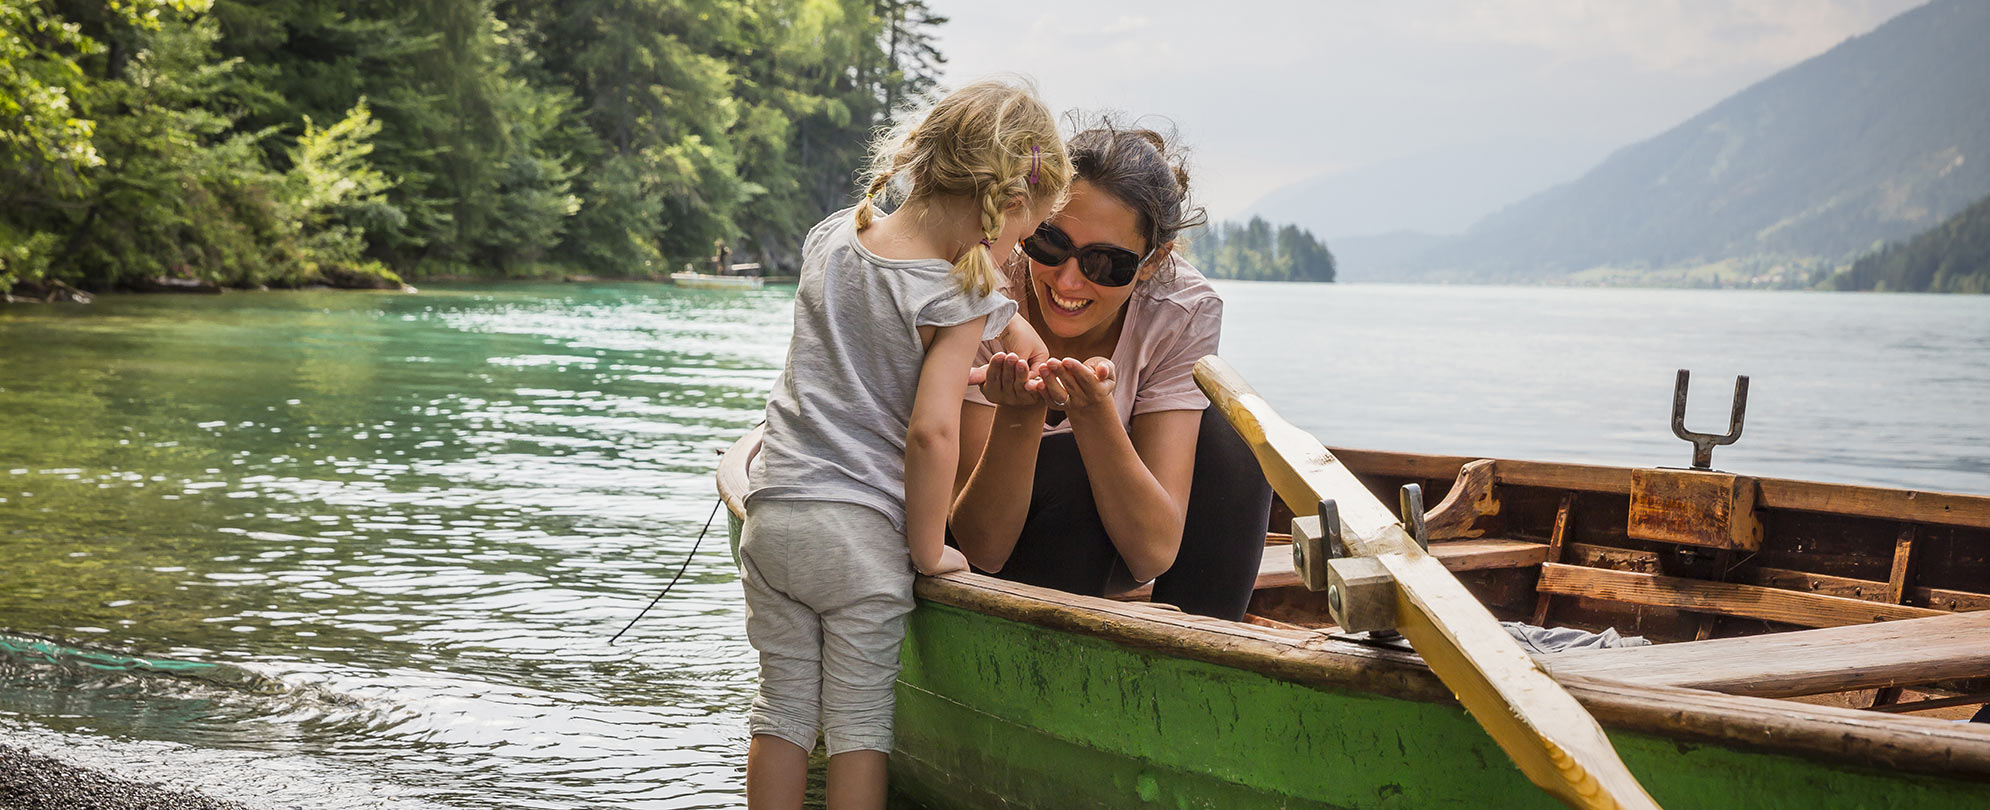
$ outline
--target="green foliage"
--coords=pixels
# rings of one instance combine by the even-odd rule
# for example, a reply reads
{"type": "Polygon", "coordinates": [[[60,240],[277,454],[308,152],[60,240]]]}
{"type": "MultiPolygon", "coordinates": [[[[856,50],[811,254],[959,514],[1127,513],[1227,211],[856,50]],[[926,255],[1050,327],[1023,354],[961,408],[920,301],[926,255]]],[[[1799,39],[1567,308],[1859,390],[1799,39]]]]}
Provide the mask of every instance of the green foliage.
{"type": "Polygon", "coordinates": [[[1333,282],[1336,274],[1336,263],[1331,251],[1309,231],[1290,224],[1274,228],[1262,218],[1254,217],[1245,224],[1228,221],[1188,231],[1183,254],[1206,277],[1246,280],[1279,281],[1333,282]]]}
{"type": "Polygon", "coordinates": [[[48,265],[59,238],[57,234],[43,231],[22,233],[0,223],[0,294],[23,282],[37,282],[46,277],[48,265]]]}
{"type": "Polygon", "coordinates": [[[295,281],[300,274],[299,255],[285,208],[281,178],[264,165],[257,143],[265,133],[230,132],[234,120],[204,103],[228,91],[234,62],[216,59],[210,47],[217,34],[211,20],[167,16],[133,40],[139,45],[123,62],[105,66],[118,76],[95,84],[88,109],[100,119],[95,142],[104,159],[82,208],[68,216],[66,250],[55,258],[57,268],[94,287],[116,286],[155,276],[171,276],[234,284],[295,281]]]}
{"type": "Polygon", "coordinates": [[[49,278],[103,290],[168,275],[239,285],[386,279],[393,271],[511,276],[579,267],[603,276],[656,275],[707,256],[718,238],[735,244],[739,258],[791,266],[805,228],[849,199],[866,140],[894,101],[931,88],[941,61],[930,30],[943,22],[919,0],[317,0],[0,0],[0,290],[18,279],[49,278]]]}
{"type": "Polygon", "coordinates": [[[387,201],[386,194],[395,184],[366,160],[374,149],[370,139],[381,130],[363,100],[334,125],[319,131],[308,116],[304,118],[304,130],[290,151],[291,168],[285,177],[285,189],[300,238],[306,273],[320,276],[327,270],[367,270],[377,275],[385,269],[376,261],[363,257],[365,225],[372,224],[391,230],[405,221],[405,215],[387,201]]]}
{"type": "Polygon", "coordinates": [[[1892,243],[1856,261],[1851,267],[1829,279],[1825,286],[1832,289],[1922,292],[1990,293],[1990,197],[1986,197],[1942,224],[1903,242],[1892,243]]]}
{"type": "Polygon", "coordinates": [[[82,72],[75,59],[102,49],[98,43],[81,34],[79,26],[54,17],[33,0],[0,0],[0,179],[8,180],[7,187],[17,189],[28,183],[59,196],[68,196],[80,184],[79,173],[103,163],[91,140],[94,123],[76,116],[71,100],[71,88],[82,72]]]}

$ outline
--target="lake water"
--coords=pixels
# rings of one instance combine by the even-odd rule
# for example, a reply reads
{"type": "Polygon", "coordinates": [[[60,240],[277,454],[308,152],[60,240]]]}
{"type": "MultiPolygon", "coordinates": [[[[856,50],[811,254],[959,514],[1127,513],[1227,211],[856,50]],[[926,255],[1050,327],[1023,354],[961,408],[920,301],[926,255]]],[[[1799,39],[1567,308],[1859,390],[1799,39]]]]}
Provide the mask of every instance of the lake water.
{"type": "MultiPolygon", "coordinates": [[[[714,808],[743,806],[744,716],[754,672],[721,523],[706,537],[675,590],[615,646],[607,642],[683,566],[712,507],[716,454],[755,422],[784,353],[792,292],[714,293],[648,285],[438,286],[415,296],[328,292],[233,294],[218,298],[106,297],[90,307],[8,307],[0,317],[0,739],[138,778],[193,786],[261,808],[714,808]]],[[[1695,371],[1690,427],[1724,430],[1733,374],[1753,375],[1747,427],[1740,444],[1715,451],[1717,467],[1755,474],[1990,494],[1990,297],[1221,283],[1229,307],[1223,353],[1287,416],[1334,445],[1674,467],[1690,457],[1667,427],[1674,369],[1695,371]]]]}

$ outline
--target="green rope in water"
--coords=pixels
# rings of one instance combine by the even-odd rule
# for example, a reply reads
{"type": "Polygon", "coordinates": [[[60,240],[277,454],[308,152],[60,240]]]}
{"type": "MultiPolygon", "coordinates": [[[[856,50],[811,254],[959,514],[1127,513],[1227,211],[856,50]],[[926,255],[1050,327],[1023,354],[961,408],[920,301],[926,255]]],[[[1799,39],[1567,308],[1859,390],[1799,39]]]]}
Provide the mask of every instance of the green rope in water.
{"type": "Polygon", "coordinates": [[[101,670],[122,671],[142,670],[176,674],[218,667],[213,663],[157,658],[147,658],[76,647],[45,639],[0,634],[0,653],[30,658],[39,658],[53,664],[76,664],[101,670]]]}

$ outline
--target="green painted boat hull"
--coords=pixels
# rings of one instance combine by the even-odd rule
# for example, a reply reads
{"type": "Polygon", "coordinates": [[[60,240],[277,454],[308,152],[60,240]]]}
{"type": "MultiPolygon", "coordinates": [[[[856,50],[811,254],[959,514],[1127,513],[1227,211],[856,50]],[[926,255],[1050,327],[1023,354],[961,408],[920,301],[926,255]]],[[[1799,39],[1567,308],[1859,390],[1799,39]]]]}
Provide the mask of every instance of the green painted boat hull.
{"type": "MultiPolygon", "coordinates": [[[[1458,706],[1301,685],[1220,665],[1124,647],[1109,641],[1004,619],[924,600],[912,616],[897,688],[893,788],[932,810],[986,810],[990,808],[1556,808],[1562,806],[1528,782],[1486,733],[1458,706]]],[[[1786,755],[1686,743],[1643,734],[1612,732],[1618,753],[1658,802],[1669,808],[1848,808],[1881,809],[1990,807],[1990,784],[1822,763],[1786,755]]]]}
{"type": "MultiPolygon", "coordinates": [[[[1470,716],[1458,705],[1290,682],[1242,669],[1125,646],[1109,640],[1008,619],[921,598],[902,649],[891,772],[893,791],[929,810],[1102,808],[1253,810],[1260,808],[1537,808],[1549,810],[1563,806],[1530,783],[1470,716]]],[[[1662,807],[1760,810],[1950,810],[1990,806],[1990,784],[1614,730],[1609,735],[1622,759],[1662,807]]],[[[742,521],[734,514],[728,528],[735,561],[742,521]]]]}

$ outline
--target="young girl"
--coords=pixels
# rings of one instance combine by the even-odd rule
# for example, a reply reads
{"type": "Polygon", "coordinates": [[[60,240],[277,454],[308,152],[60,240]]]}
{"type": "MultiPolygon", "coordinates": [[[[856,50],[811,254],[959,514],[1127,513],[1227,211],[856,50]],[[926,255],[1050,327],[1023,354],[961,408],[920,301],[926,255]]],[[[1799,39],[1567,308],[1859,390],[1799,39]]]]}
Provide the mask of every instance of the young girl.
{"type": "Polygon", "coordinates": [[[920,121],[884,139],[875,149],[865,201],[813,227],[805,243],[791,349],[768,403],[766,438],[753,464],[740,552],[750,641],[760,654],[759,692],[752,709],[746,792],[750,809],[801,807],[808,754],[821,727],[829,754],[828,797],[831,810],[884,807],[898,651],[912,602],[913,571],[936,574],[965,569],[965,559],[943,542],[957,459],[960,404],[980,341],[1001,336],[1010,350],[1043,346],[999,287],[995,256],[1005,257],[1052,212],[1070,180],[1070,166],[1052,115],[1029,88],[985,80],[948,95],[920,121]],[[886,217],[871,205],[897,179],[910,188],[906,201],[886,217]]]}

